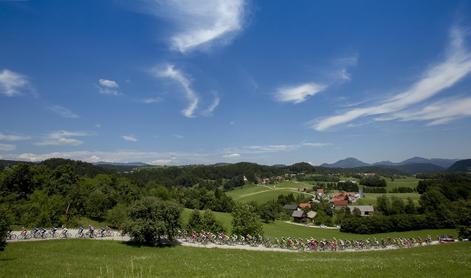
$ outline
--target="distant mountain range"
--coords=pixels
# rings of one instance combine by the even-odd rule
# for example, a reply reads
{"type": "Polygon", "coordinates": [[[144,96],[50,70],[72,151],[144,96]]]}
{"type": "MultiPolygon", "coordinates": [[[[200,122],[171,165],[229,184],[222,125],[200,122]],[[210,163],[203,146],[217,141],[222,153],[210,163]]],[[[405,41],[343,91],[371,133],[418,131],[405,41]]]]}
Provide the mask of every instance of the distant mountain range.
{"type": "Polygon", "coordinates": [[[428,159],[420,157],[414,157],[397,163],[389,161],[382,161],[371,164],[366,163],[353,157],[350,157],[330,164],[326,163],[319,166],[327,168],[345,168],[343,169],[371,166],[382,168],[386,168],[395,169],[407,173],[425,173],[443,171],[447,169],[459,160],[455,159],[446,159],[436,158],[428,159]]]}
{"type": "Polygon", "coordinates": [[[450,171],[457,172],[471,172],[471,159],[466,159],[464,160],[460,160],[456,162],[451,166],[447,169],[450,171]]]}
{"type": "Polygon", "coordinates": [[[118,166],[138,167],[149,166],[149,164],[141,162],[129,162],[125,163],[115,162],[108,162],[100,161],[92,164],[99,166],[105,165],[118,166]]]}

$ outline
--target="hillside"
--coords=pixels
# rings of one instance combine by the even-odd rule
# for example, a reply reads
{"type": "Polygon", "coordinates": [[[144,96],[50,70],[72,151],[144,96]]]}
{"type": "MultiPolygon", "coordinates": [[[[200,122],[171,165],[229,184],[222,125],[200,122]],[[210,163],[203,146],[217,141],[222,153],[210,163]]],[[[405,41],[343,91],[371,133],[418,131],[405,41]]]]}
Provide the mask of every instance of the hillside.
{"type": "Polygon", "coordinates": [[[467,172],[471,171],[471,159],[464,159],[466,160],[461,160],[456,162],[451,166],[448,169],[448,171],[457,172],[467,172]]]}
{"type": "Polygon", "coordinates": [[[369,166],[369,164],[352,157],[348,157],[350,158],[343,159],[331,164],[325,163],[321,165],[321,167],[330,168],[354,168],[366,166],[369,166]]]}

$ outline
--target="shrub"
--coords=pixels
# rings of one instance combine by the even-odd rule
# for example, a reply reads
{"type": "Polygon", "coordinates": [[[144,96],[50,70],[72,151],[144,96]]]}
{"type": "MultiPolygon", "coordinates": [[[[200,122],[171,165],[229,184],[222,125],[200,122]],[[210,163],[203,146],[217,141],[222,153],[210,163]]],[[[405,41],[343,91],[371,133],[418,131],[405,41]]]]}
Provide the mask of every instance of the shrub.
{"type": "Polygon", "coordinates": [[[124,204],[119,204],[107,211],[106,217],[106,221],[112,228],[123,229],[124,226],[127,220],[128,209],[127,208],[124,204]]]}
{"type": "Polygon", "coordinates": [[[255,208],[247,204],[241,203],[236,205],[232,213],[233,219],[232,223],[233,229],[232,233],[237,235],[241,235],[245,236],[250,234],[251,236],[258,235],[263,235],[263,228],[259,218],[256,212],[255,213],[255,208]]]}
{"type": "Polygon", "coordinates": [[[414,188],[406,187],[396,187],[391,190],[390,189],[390,193],[410,193],[414,192],[414,188]]]}
{"type": "Polygon", "coordinates": [[[130,235],[132,241],[138,244],[151,245],[153,246],[162,244],[162,239],[166,239],[169,241],[173,241],[177,232],[177,229],[180,227],[179,220],[181,212],[181,208],[175,203],[167,201],[162,201],[153,197],[146,197],[138,201],[131,207],[129,214],[129,218],[124,228],[124,232],[130,235]]]}
{"type": "Polygon", "coordinates": [[[190,217],[189,221],[187,225],[187,229],[190,231],[194,231],[199,232],[204,231],[208,232],[217,233],[224,232],[224,228],[223,227],[219,222],[217,222],[212,211],[208,210],[207,210],[201,215],[199,211],[199,210],[194,209],[190,217]]]}
{"type": "Polygon", "coordinates": [[[459,226],[458,229],[458,236],[460,240],[462,240],[466,239],[471,240],[471,226],[459,226]]]}
{"type": "Polygon", "coordinates": [[[6,245],[7,236],[10,229],[9,223],[7,214],[1,210],[0,211],[0,251],[2,251],[5,249],[6,245]]]}

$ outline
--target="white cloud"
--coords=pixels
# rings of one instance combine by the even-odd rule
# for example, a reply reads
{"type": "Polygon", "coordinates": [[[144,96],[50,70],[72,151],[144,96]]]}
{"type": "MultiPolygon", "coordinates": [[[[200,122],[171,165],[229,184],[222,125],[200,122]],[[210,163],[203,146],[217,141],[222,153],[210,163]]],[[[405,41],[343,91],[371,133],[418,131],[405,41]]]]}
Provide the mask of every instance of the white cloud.
{"type": "Polygon", "coordinates": [[[244,15],[244,11],[246,4],[244,0],[149,0],[147,8],[150,13],[168,20],[176,27],[175,34],[171,36],[170,40],[171,48],[180,52],[185,53],[195,49],[211,46],[215,41],[228,43],[233,36],[243,28],[244,15]]]}
{"type": "Polygon", "coordinates": [[[225,154],[224,153],[223,158],[239,158],[241,155],[238,153],[227,153],[229,154],[225,154]]]}
{"type": "Polygon", "coordinates": [[[24,90],[29,90],[29,83],[28,78],[24,75],[17,73],[7,69],[3,69],[5,70],[0,71],[0,94],[10,97],[22,94],[24,90]]]}
{"type": "Polygon", "coordinates": [[[182,112],[183,116],[191,118],[194,117],[195,110],[198,108],[199,99],[196,93],[191,86],[191,82],[185,75],[182,71],[176,69],[174,65],[169,64],[165,66],[163,70],[158,68],[154,68],[152,72],[153,72],[155,76],[160,77],[168,78],[173,80],[177,82],[183,89],[185,93],[185,97],[188,101],[188,105],[182,112]]]}
{"type": "Polygon", "coordinates": [[[391,120],[414,121],[427,121],[429,125],[433,125],[444,124],[456,119],[467,117],[471,116],[471,98],[467,98],[459,99],[447,99],[435,102],[424,107],[417,111],[409,111],[399,112],[383,119],[380,118],[376,120],[391,120]]]}
{"type": "Polygon", "coordinates": [[[80,117],[76,114],[70,110],[62,106],[57,105],[53,105],[55,106],[48,107],[48,109],[62,117],[67,118],[71,118],[75,119],[80,117]]]}
{"type": "Polygon", "coordinates": [[[203,113],[204,115],[208,116],[212,115],[212,112],[219,106],[220,102],[220,97],[216,94],[215,93],[213,100],[213,101],[207,108],[203,113]]]}
{"type": "Polygon", "coordinates": [[[90,134],[86,132],[78,131],[79,132],[72,131],[58,130],[60,131],[55,131],[50,133],[44,137],[41,141],[35,143],[35,145],[41,146],[56,145],[63,145],[76,146],[80,145],[84,142],[75,138],[76,137],[82,137],[89,136],[90,134]]]}
{"type": "Polygon", "coordinates": [[[123,135],[121,136],[123,140],[133,142],[137,142],[138,140],[136,136],[132,135],[123,135]]]}
{"type": "Polygon", "coordinates": [[[319,148],[333,145],[331,143],[309,142],[301,142],[303,143],[294,144],[262,145],[242,146],[244,147],[226,149],[224,153],[250,154],[270,153],[285,152],[294,151],[298,150],[302,148],[319,148]]]}
{"type": "Polygon", "coordinates": [[[299,85],[287,87],[282,87],[278,89],[275,95],[275,99],[281,102],[289,102],[297,104],[306,101],[310,97],[326,89],[328,87],[325,85],[319,84],[312,82],[311,83],[307,83],[299,85]]]}
{"type": "Polygon", "coordinates": [[[183,135],[175,134],[172,136],[178,139],[182,139],[185,137],[183,135]]]}
{"type": "Polygon", "coordinates": [[[146,98],[141,100],[142,103],[148,104],[157,103],[163,100],[159,97],[149,97],[151,98],[146,98]]]}
{"type": "Polygon", "coordinates": [[[22,141],[31,139],[32,138],[28,136],[24,136],[12,134],[5,134],[0,132],[0,141],[13,141],[11,142],[18,141],[22,141]]]}
{"type": "Polygon", "coordinates": [[[112,80],[104,79],[99,79],[98,82],[99,93],[101,94],[108,95],[113,95],[115,96],[120,95],[119,89],[119,85],[116,81],[112,80]]]}
{"type": "Polygon", "coordinates": [[[424,72],[421,78],[404,91],[391,98],[385,100],[375,105],[361,108],[352,109],[344,113],[326,118],[319,121],[312,126],[315,130],[322,131],[335,126],[347,123],[362,117],[389,114],[404,110],[412,105],[422,102],[434,96],[444,90],[451,87],[461,80],[471,72],[471,53],[466,50],[463,45],[464,41],[463,32],[457,28],[453,28],[450,35],[451,39],[450,45],[445,60],[435,65],[424,72]]]}
{"type": "Polygon", "coordinates": [[[16,145],[10,144],[4,144],[0,143],[0,151],[12,151],[16,149],[16,145]]]}

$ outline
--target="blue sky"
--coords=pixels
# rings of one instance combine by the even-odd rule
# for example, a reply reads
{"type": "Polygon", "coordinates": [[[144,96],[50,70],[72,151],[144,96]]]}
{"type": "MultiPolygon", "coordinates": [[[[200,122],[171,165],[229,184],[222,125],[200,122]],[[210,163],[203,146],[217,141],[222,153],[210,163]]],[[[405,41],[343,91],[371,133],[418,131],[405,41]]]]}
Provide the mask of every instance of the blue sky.
{"type": "Polygon", "coordinates": [[[368,162],[384,160],[399,161],[413,156],[455,158],[471,158],[471,5],[465,1],[350,1],[144,0],[21,1],[0,0],[0,158],[36,161],[52,157],[63,157],[88,161],[143,162],[155,164],[181,164],[249,161],[271,164],[305,161],[318,164],[352,156],[368,162]]]}

